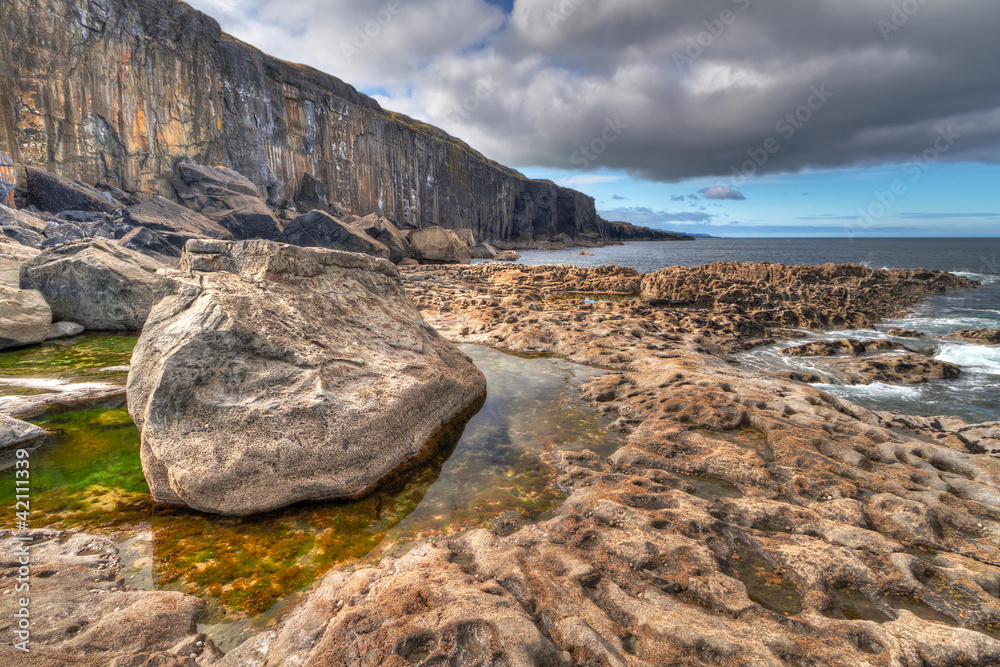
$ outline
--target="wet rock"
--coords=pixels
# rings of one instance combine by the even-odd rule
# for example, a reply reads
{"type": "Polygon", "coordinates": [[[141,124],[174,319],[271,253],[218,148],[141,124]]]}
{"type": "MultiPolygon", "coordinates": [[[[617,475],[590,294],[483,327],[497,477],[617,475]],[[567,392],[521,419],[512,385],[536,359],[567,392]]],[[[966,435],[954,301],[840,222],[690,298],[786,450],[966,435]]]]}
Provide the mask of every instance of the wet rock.
{"type": "Polygon", "coordinates": [[[410,256],[409,246],[406,238],[394,224],[388,219],[373,213],[349,223],[386,247],[389,251],[389,260],[397,264],[404,259],[410,256]]]}
{"type": "Polygon", "coordinates": [[[190,241],[182,259],[183,271],[167,273],[160,296],[133,354],[128,384],[129,411],[142,433],[143,468],[155,500],[220,514],[245,515],[272,510],[301,500],[346,497],[367,492],[401,464],[418,455],[436,430],[481,396],[486,381],[469,359],[425,324],[402,288],[396,268],[390,262],[363,255],[259,241],[245,242],[190,241]]]}
{"type": "Polygon", "coordinates": [[[588,251],[582,251],[578,254],[581,256],[594,256],[594,254],[588,251]]]}
{"type": "MultiPolygon", "coordinates": [[[[31,648],[29,664],[54,665],[138,665],[189,666],[188,655],[181,657],[170,653],[171,648],[183,642],[194,640],[196,657],[204,650],[198,647],[197,623],[206,608],[200,599],[175,592],[126,590],[119,583],[120,562],[114,540],[84,533],[70,534],[37,530],[24,534],[34,540],[30,547],[31,571],[31,648]]],[[[4,536],[0,569],[6,579],[17,577],[19,544],[9,533],[4,536]]],[[[14,618],[18,595],[0,596],[0,612],[7,618],[14,618]]]]}
{"type": "Polygon", "coordinates": [[[412,256],[422,264],[469,264],[471,260],[471,254],[469,246],[453,231],[437,226],[411,231],[407,237],[412,256]]]}
{"type": "Polygon", "coordinates": [[[317,247],[349,252],[362,253],[389,260],[390,253],[387,247],[359,229],[343,223],[324,211],[315,210],[298,217],[286,226],[280,237],[281,242],[302,247],[317,247]]]}
{"type": "Polygon", "coordinates": [[[52,322],[52,313],[42,294],[34,289],[18,289],[0,286],[0,349],[35,344],[45,340],[52,322]]]}
{"type": "Polygon", "coordinates": [[[234,240],[233,234],[229,230],[206,217],[192,210],[161,197],[156,196],[139,204],[123,210],[123,222],[133,227],[140,227],[151,230],[176,248],[176,252],[163,254],[179,255],[188,239],[203,238],[227,240],[234,240]]]}
{"type": "Polygon", "coordinates": [[[789,356],[800,357],[807,356],[816,357],[849,356],[859,357],[873,351],[883,351],[907,349],[897,343],[885,340],[860,341],[851,339],[843,339],[835,341],[819,341],[782,349],[781,354],[789,356]]]}
{"type": "Polygon", "coordinates": [[[496,256],[498,252],[493,246],[487,243],[480,243],[471,248],[471,259],[489,260],[493,260],[496,256]]]}
{"type": "Polygon", "coordinates": [[[86,328],[82,325],[74,322],[63,321],[54,323],[50,326],[47,334],[45,338],[46,341],[68,338],[83,334],[86,328]]]}
{"type": "Polygon", "coordinates": [[[888,335],[901,338],[925,338],[928,336],[924,333],[919,331],[899,328],[892,328],[887,331],[888,335]]]}
{"type": "Polygon", "coordinates": [[[933,379],[942,380],[950,380],[958,378],[961,374],[961,368],[957,365],[916,354],[876,357],[867,358],[855,361],[835,362],[832,367],[847,374],[855,384],[869,384],[877,382],[898,385],[921,384],[933,379]]]}
{"type": "Polygon", "coordinates": [[[107,240],[85,240],[72,243],[44,252],[27,262],[21,267],[20,280],[22,288],[39,290],[52,308],[53,318],[81,323],[87,330],[107,331],[128,331],[141,329],[153,303],[155,272],[164,265],[146,256],[107,240]]]}
{"type": "Polygon", "coordinates": [[[217,223],[238,239],[251,239],[255,238],[276,239],[281,233],[281,225],[252,182],[237,172],[223,167],[201,166],[189,161],[183,161],[178,163],[173,185],[180,201],[183,205],[217,223]]]}
{"type": "Polygon", "coordinates": [[[5,452],[21,448],[31,448],[38,445],[47,435],[45,430],[32,424],[0,414],[0,451],[5,452]]]}
{"type": "Polygon", "coordinates": [[[700,267],[669,267],[643,277],[643,297],[670,307],[684,307],[736,313],[750,313],[762,324],[772,327],[829,328],[835,327],[864,328],[884,318],[897,315],[924,296],[954,289],[974,287],[979,283],[946,273],[920,270],[878,270],[856,265],[786,266],[781,264],[720,262],[700,267]]]}
{"type": "Polygon", "coordinates": [[[1000,345],[1000,330],[992,329],[980,329],[976,330],[968,329],[946,335],[945,338],[960,340],[981,345],[1000,345]]]}
{"type": "Polygon", "coordinates": [[[104,213],[113,213],[122,207],[113,197],[79,181],[71,181],[58,175],[33,166],[26,166],[25,171],[27,196],[30,203],[41,210],[56,213],[64,211],[84,211],[104,213]]]}

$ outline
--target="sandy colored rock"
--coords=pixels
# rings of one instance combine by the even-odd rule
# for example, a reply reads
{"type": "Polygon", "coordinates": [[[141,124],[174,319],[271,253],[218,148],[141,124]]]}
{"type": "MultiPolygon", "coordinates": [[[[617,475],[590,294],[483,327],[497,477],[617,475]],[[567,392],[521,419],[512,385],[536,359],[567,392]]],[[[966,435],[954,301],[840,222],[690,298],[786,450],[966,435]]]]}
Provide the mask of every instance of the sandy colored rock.
{"type": "Polygon", "coordinates": [[[0,350],[7,348],[35,344],[45,340],[52,322],[52,312],[41,293],[35,290],[10,288],[0,285],[0,350]]]}
{"type": "Polygon", "coordinates": [[[979,330],[965,329],[945,336],[945,338],[955,339],[982,345],[1000,345],[1000,330],[992,329],[977,329],[979,330]]]}
{"type": "Polygon", "coordinates": [[[21,286],[25,289],[37,289],[45,298],[51,308],[54,319],[76,322],[90,330],[107,331],[125,331],[141,329],[153,303],[155,274],[162,264],[144,255],[107,240],[85,240],[72,243],[44,252],[22,265],[20,275],[21,286]]]}
{"type": "Polygon", "coordinates": [[[831,366],[844,373],[856,384],[869,384],[877,382],[898,385],[921,384],[933,379],[940,380],[950,380],[958,378],[961,374],[961,368],[957,365],[916,354],[873,357],[856,360],[834,362],[831,366]]]}
{"type": "Polygon", "coordinates": [[[180,272],[165,273],[158,300],[134,352],[128,383],[129,411],[141,431],[143,468],[154,498],[161,503],[185,505],[206,512],[240,515],[269,511],[298,501],[343,497],[365,493],[403,463],[421,453],[435,431],[476,400],[485,389],[485,379],[468,358],[426,325],[403,290],[396,268],[390,262],[363,255],[259,241],[242,242],[189,241],[180,272]]]}
{"type": "Polygon", "coordinates": [[[411,231],[407,237],[411,255],[423,264],[469,264],[471,260],[470,247],[453,231],[436,226],[411,231]]]}

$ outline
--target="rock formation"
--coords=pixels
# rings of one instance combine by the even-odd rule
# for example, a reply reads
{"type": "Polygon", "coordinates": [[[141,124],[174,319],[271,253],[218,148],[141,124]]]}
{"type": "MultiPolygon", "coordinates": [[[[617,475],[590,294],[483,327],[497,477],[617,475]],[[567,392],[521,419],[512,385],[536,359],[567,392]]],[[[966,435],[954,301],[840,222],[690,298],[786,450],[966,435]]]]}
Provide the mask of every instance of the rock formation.
{"type": "Polygon", "coordinates": [[[48,435],[43,428],[0,414],[0,452],[5,453],[21,448],[31,448],[37,446],[48,435]]]}
{"type": "Polygon", "coordinates": [[[7,151],[0,151],[0,205],[8,207],[14,207],[14,192],[17,185],[17,174],[12,156],[7,151]]]}
{"type": "MultiPolygon", "coordinates": [[[[407,226],[433,226],[471,230],[479,240],[530,242],[566,234],[575,239],[636,238],[615,223],[606,226],[596,215],[593,198],[546,181],[531,180],[484,157],[466,144],[436,128],[386,109],[341,80],[309,68],[272,58],[222,32],[216,21],[175,0],[99,0],[78,6],[58,0],[27,0],[5,6],[0,36],[0,147],[11,152],[17,165],[43,166],[68,178],[109,185],[144,198],[157,194],[173,198],[174,165],[184,157],[205,165],[223,165],[248,177],[273,208],[291,204],[298,194],[304,206],[320,205],[325,195],[358,216],[376,212],[407,226]]],[[[216,219],[240,237],[240,231],[216,219]]]]}
{"type": "Polygon", "coordinates": [[[434,432],[476,400],[485,389],[485,379],[468,358],[426,325],[403,290],[397,270],[390,262],[363,255],[261,242],[190,241],[182,259],[182,271],[165,273],[159,296],[132,357],[128,386],[128,408],[142,434],[142,464],[155,500],[220,514],[241,515],[265,512],[303,500],[348,497],[368,492],[400,465],[422,453],[434,432]]]}
{"type": "Polygon", "coordinates": [[[234,238],[242,240],[256,238],[274,239],[280,235],[281,227],[276,217],[266,205],[254,184],[239,173],[223,167],[208,167],[187,161],[177,164],[177,176],[172,182],[182,204],[217,223],[231,233],[234,238]]]}
{"type": "Polygon", "coordinates": [[[456,232],[437,226],[411,231],[407,236],[409,248],[411,255],[422,264],[468,264],[471,260],[471,248],[456,232]]]}
{"type": "Polygon", "coordinates": [[[54,319],[76,322],[90,330],[101,331],[135,331],[141,329],[153,304],[155,274],[162,264],[144,255],[107,240],[86,240],[68,244],[42,253],[24,264],[19,272],[21,289],[34,289],[40,291],[51,308],[54,319]]]}
{"type": "Polygon", "coordinates": [[[983,345],[1000,345],[1000,330],[992,329],[980,329],[976,330],[970,329],[966,329],[944,336],[947,338],[961,340],[967,342],[983,345]]]}
{"type": "Polygon", "coordinates": [[[398,228],[389,220],[376,214],[369,215],[354,221],[352,225],[380,243],[388,249],[390,262],[397,263],[410,256],[409,244],[406,238],[398,228]]]}
{"type": "Polygon", "coordinates": [[[227,240],[234,240],[233,234],[223,226],[192,210],[159,196],[150,199],[123,210],[123,225],[143,228],[156,232],[158,236],[176,248],[178,257],[188,239],[201,238],[227,240]]]}
{"type": "Polygon", "coordinates": [[[390,259],[390,253],[387,247],[361,230],[340,221],[324,211],[314,210],[296,218],[287,225],[280,236],[282,242],[302,247],[315,247],[366,254],[385,259],[390,259]]]}
{"type": "Polygon", "coordinates": [[[52,313],[41,293],[35,290],[15,289],[0,285],[0,350],[11,347],[16,347],[38,343],[47,339],[52,319],[52,313]]]}

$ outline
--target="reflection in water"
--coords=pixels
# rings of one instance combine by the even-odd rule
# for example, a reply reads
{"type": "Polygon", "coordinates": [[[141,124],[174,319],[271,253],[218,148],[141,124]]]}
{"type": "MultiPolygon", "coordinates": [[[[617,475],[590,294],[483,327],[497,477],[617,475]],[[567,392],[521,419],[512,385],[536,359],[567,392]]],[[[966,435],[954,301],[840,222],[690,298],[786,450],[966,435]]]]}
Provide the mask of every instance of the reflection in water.
{"type": "MultiPolygon", "coordinates": [[[[619,447],[622,435],[607,433],[579,395],[580,384],[599,371],[553,359],[526,359],[471,345],[463,347],[488,378],[489,394],[477,415],[474,408],[441,432],[421,463],[365,499],[347,502],[307,503],[257,517],[227,518],[153,506],[139,461],[139,435],[120,398],[81,410],[51,412],[33,421],[53,434],[32,456],[33,494],[31,524],[34,528],[81,529],[118,536],[125,580],[133,587],[180,590],[206,598],[210,610],[201,627],[225,650],[269,624],[297,602],[297,593],[330,569],[422,539],[485,525],[503,515],[525,521],[536,520],[561,500],[546,454],[553,449],[591,450],[606,456],[619,447]]],[[[134,337],[90,337],[76,343],[84,348],[51,349],[53,365],[36,352],[0,353],[0,377],[52,377],[124,380],[124,370],[97,370],[125,365],[134,337]]],[[[11,502],[13,494],[12,471],[0,472],[0,502],[11,502]]]]}

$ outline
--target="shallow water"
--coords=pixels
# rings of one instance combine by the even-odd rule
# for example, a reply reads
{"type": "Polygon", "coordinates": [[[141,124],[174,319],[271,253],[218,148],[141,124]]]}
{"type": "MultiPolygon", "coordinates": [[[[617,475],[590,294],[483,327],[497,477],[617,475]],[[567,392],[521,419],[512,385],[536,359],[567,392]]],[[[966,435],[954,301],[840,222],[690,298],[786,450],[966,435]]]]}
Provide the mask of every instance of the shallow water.
{"type": "MultiPolygon", "coordinates": [[[[487,376],[489,393],[479,412],[442,432],[429,459],[394,485],[360,501],[304,504],[257,517],[238,519],[153,507],[139,459],[139,435],[120,398],[82,410],[51,412],[33,421],[51,432],[49,439],[31,456],[33,489],[30,525],[34,528],[83,529],[115,536],[120,546],[124,576],[132,587],[183,591],[206,598],[210,611],[201,626],[225,651],[274,621],[298,600],[297,594],[328,570],[401,547],[412,541],[486,525],[499,519],[510,525],[542,518],[562,500],[546,457],[551,450],[591,450],[608,456],[621,444],[623,435],[606,431],[603,422],[588,409],[578,390],[585,380],[600,371],[553,359],[527,359],[476,346],[461,346],[487,376]]],[[[0,353],[0,377],[80,377],[126,363],[134,338],[91,336],[63,349],[50,348],[0,353]]],[[[13,501],[13,471],[0,472],[0,503],[13,501]]]]}

